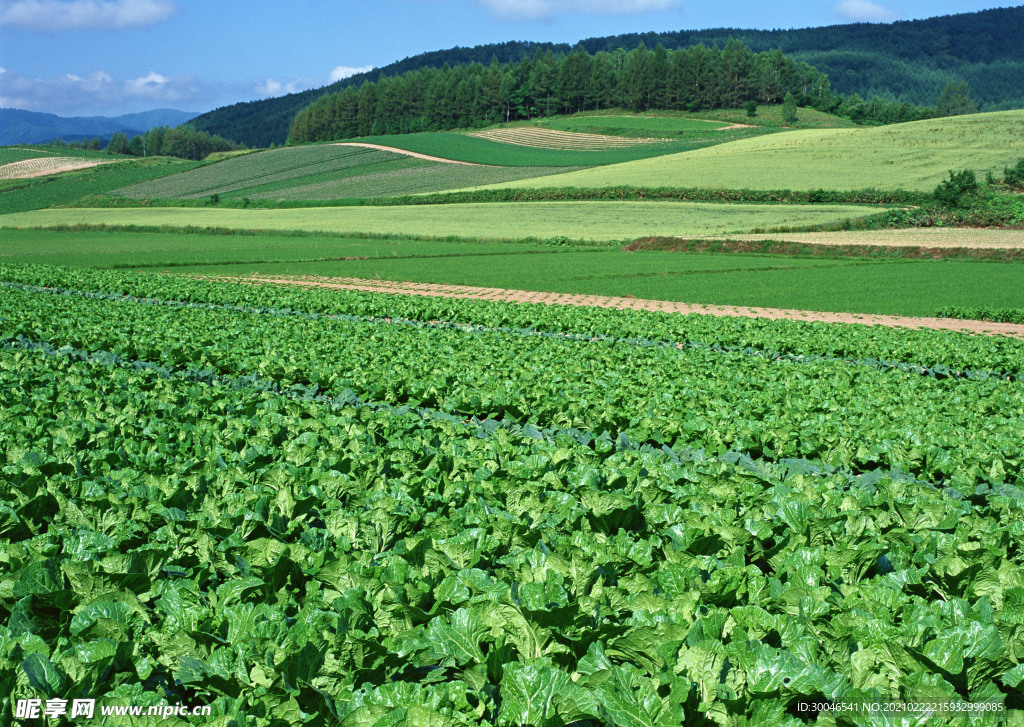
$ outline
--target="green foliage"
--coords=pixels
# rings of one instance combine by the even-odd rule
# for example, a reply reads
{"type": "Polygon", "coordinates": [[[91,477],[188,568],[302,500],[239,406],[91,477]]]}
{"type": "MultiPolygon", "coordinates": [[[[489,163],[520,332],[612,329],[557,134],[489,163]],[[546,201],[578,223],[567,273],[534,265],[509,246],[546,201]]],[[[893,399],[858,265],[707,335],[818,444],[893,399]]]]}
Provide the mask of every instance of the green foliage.
{"type": "Polygon", "coordinates": [[[662,46],[649,50],[642,42],[628,51],[589,53],[580,48],[565,56],[540,51],[515,63],[468,64],[416,70],[397,76],[386,76],[321,97],[296,115],[288,134],[291,143],[488,126],[500,122],[618,107],[634,112],[661,109],[694,111],[722,107],[738,108],[748,100],[777,105],[788,92],[805,105],[825,105],[831,103],[828,79],[806,63],[800,64],[776,50],[755,54],[738,41],[730,41],[723,50],[702,46],[668,51],[662,46]]]}
{"type": "Polygon", "coordinates": [[[958,82],[950,81],[945,87],[936,104],[936,112],[939,117],[976,113],[978,109],[977,102],[970,97],[968,85],[965,81],[958,82]]]}
{"type": "Polygon", "coordinates": [[[159,126],[149,129],[146,133],[135,136],[128,140],[124,134],[115,134],[108,144],[107,149],[110,153],[125,154],[144,157],[151,156],[168,156],[193,160],[201,160],[213,153],[243,149],[244,146],[215,135],[196,129],[187,123],[177,127],[159,126]]]}
{"type": "Polygon", "coordinates": [[[939,309],[935,315],[939,317],[944,317],[962,319],[977,320],[1024,325],[1024,308],[967,307],[963,306],[946,306],[939,309]]]}
{"type": "Polygon", "coordinates": [[[6,486],[1,490],[0,673],[11,674],[9,699],[149,700],[153,683],[165,685],[175,701],[212,704],[216,720],[256,724],[563,725],[567,723],[677,725],[715,715],[719,724],[799,724],[786,713],[801,701],[894,702],[922,693],[943,708],[944,723],[966,727],[968,704],[1000,705],[1018,720],[1019,587],[1024,571],[1013,518],[1021,496],[1020,383],[997,378],[993,363],[1021,360],[1022,343],[937,333],[406,298],[331,291],[270,289],[180,278],[0,266],[0,418],[6,486]]]}
{"type": "Polygon", "coordinates": [[[753,118],[757,116],[757,103],[755,100],[751,100],[744,103],[744,107],[747,117],[753,118]]]}
{"type": "Polygon", "coordinates": [[[1007,185],[1013,188],[1024,191],[1024,158],[1020,158],[1014,166],[1004,168],[1004,177],[1003,182],[1007,185]]]}
{"type": "Polygon", "coordinates": [[[788,92],[783,102],[782,111],[783,122],[788,125],[793,124],[797,122],[797,105],[795,96],[790,92],[788,92]]]}
{"type": "Polygon", "coordinates": [[[971,170],[966,169],[959,172],[949,170],[949,179],[942,182],[937,186],[933,195],[937,203],[945,207],[951,208],[966,207],[971,204],[971,199],[979,190],[975,173],[971,170]]]}

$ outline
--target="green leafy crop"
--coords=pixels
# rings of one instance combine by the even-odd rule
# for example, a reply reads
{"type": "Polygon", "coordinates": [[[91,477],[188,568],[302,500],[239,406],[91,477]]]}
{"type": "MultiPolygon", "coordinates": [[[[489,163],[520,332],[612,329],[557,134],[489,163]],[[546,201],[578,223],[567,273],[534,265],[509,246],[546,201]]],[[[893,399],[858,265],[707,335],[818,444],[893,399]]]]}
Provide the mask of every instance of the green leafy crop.
{"type": "Polygon", "coordinates": [[[1024,586],[1020,433],[1024,418],[1013,343],[935,334],[646,315],[578,312],[258,287],[165,277],[11,266],[0,268],[0,688],[5,716],[15,699],[96,698],[100,704],[203,703],[214,709],[195,724],[310,725],[972,725],[1014,723],[1022,714],[1024,586]],[[869,713],[865,704],[926,702],[959,711],[869,713]],[[800,705],[831,702],[848,712],[801,711],[800,705]]]}

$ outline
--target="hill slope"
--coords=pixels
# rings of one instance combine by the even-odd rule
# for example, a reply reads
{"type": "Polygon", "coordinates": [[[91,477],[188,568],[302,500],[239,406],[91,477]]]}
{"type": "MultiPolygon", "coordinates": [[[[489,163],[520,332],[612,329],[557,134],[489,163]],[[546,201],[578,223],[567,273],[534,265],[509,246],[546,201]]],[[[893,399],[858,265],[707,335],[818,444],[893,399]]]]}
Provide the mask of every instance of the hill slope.
{"type": "MultiPolygon", "coordinates": [[[[875,95],[916,104],[933,104],[949,80],[966,80],[983,110],[1024,107],[1024,10],[1023,6],[887,24],[861,23],[795,30],[763,30],[721,29],[621,35],[583,40],[579,44],[589,52],[635,47],[640,41],[652,48],[660,43],[668,49],[704,44],[722,47],[730,36],[739,39],[756,52],[777,47],[828,74],[835,92],[869,97],[875,95]]],[[[286,141],[290,121],[300,110],[324,94],[412,70],[478,62],[488,64],[493,56],[503,63],[518,61],[539,51],[570,52],[569,44],[510,42],[424,53],[320,88],[270,99],[236,104],[203,114],[192,121],[197,128],[252,146],[265,146],[286,141]]]]}
{"type": "Polygon", "coordinates": [[[563,187],[596,188],[627,185],[641,187],[702,187],[746,189],[904,189],[931,190],[948,175],[948,170],[970,168],[983,177],[986,171],[998,172],[1024,154],[1024,111],[1018,110],[928,120],[888,126],[850,129],[811,129],[777,133],[697,150],[495,186],[520,188],[563,187]]]}

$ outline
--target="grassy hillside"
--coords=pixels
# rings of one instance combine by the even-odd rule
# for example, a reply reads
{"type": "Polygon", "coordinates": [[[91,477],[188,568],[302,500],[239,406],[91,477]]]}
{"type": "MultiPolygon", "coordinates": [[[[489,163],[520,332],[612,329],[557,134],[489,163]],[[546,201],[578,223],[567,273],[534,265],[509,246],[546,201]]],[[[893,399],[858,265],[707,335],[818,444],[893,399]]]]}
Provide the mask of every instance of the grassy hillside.
{"type": "Polygon", "coordinates": [[[434,132],[428,133],[363,137],[344,141],[378,144],[457,161],[504,166],[589,166],[613,164],[667,154],[694,148],[692,143],[685,141],[675,141],[638,145],[620,148],[587,151],[581,150],[536,148],[498,142],[488,139],[457,132],[434,132]]]}
{"type": "Polygon", "coordinates": [[[441,191],[464,186],[501,182],[564,171],[566,167],[506,167],[472,166],[427,161],[401,154],[367,148],[327,144],[276,149],[238,156],[172,176],[116,190],[114,194],[135,199],[195,199],[216,194],[225,199],[322,200],[399,195],[441,191]]]}
{"type": "Polygon", "coordinates": [[[948,175],[949,169],[972,169],[982,178],[987,170],[999,174],[1002,168],[1024,154],[1024,110],[945,118],[872,128],[797,130],[749,139],[704,149],[502,185],[515,188],[566,187],[593,188],[627,185],[643,187],[698,187],[766,189],[896,189],[931,190],[948,175]]]}
{"type": "Polygon", "coordinates": [[[793,124],[784,124],[781,105],[758,105],[755,117],[750,117],[744,109],[719,109],[697,112],[659,111],[636,114],[621,110],[612,110],[538,119],[529,124],[547,128],[588,133],[610,134],[631,137],[659,137],[699,139],[714,138],[724,135],[728,141],[785,126],[789,128],[856,128],[856,124],[848,119],[809,108],[798,108],[798,120],[793,124]],[[760,131],[731,129],[725,133],[724,128],[734,124],[751,126],[760,131]]]}
{"type": "MultiPolygon", "coordinates": [[[[103,165],[87,169],[38,178],[0,180],[0,212],[13,213],[72,203],[89,195],[102,195],[123,187],[171,175],[194,168],[201,163],[166,157],[152,157],[145,159],[129,158],[116,164],[103,165]]],[[[117,159],[103,153],[91,152],[99,159],[117,159]]]]}
{"type": "Polygon", "coordinates": [[[56,209],[0,216],[0,227],[43,227],[85,224],[226,228],[272,230],[294,230],[494,239],[562,238],[602,241],[633,239],[643,236],[697,236],[751,231],[757,228],[823,224],[878,213],[878,207],[842,205],[762,205],[659,202],[529,202],[386,207],[308,208],[272,210],[248,210],[213,208],[56,209]]]}

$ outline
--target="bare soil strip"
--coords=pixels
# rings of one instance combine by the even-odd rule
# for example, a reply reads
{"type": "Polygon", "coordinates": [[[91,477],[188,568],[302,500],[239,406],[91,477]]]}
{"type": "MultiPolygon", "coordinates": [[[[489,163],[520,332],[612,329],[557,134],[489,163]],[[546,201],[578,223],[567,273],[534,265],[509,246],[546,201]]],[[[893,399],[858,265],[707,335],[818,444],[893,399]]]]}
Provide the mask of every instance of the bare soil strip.
{"type": "Polygon", "coordinates": [[[944,330],[984,335],[996,335],[1024,339],[1024,325],[968,320],[807,311],[774,308],[708,305],[618,297],[556,293],[438,284],[345,278],[326,278],[310,276],[287,278],[253,276],[242,280],[250,283],[288,285],[397,294],[419,295],[518,303],[532,303],[640,310],[684,314],[706,314],[718,316],[747,317],[850,324],[879,325],[896,328],[944,330]]]}
{"type": "Polygon", "coordinates": [[[44,157],[10,163],[0,166],[0,179],[24,179],[51,175],[63,172],[88,168],[105,164],[113,163],[113,161],[98,160],[72,157],[44,157]]]}
{"type": "Polygon", "coordinates": [[[492,140],[498,142],[529,147],[580,150],[598,150],[668,142],[672,139],[658,138],[636,138],[580,132],[573,132],[531,127],[515,127],[474,132],[468,135],[492,140]]]}
{"type": "Polygon", "coordinates": [[[495,166],[490,165],[460,161],[427,155],[393,147],[368,143],[350,142],[336,142],[331,145],[362,147],[391,152],[425,160],[452,164],[474,166],[495,166]]]}

